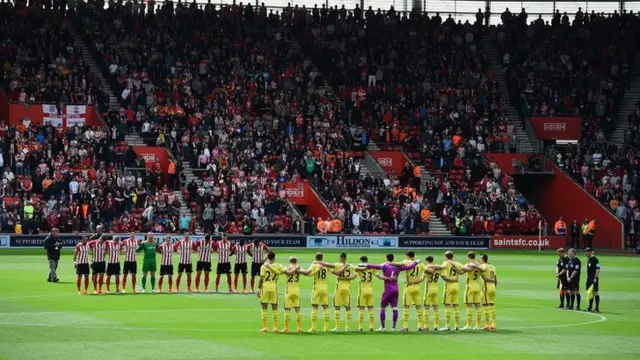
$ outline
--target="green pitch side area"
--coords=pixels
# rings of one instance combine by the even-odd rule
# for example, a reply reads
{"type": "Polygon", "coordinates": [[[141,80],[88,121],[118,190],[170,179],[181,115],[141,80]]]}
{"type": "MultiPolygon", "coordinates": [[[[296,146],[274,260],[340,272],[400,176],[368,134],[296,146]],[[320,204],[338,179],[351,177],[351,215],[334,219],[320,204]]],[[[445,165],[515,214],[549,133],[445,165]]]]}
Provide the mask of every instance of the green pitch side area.
{"type": "MultiPolygon", "coordinates": [[[[278,334],[261,332],[259,301],[255,294],[227,294],[226,280],[221,281],[222,294],[151,294],[148,287],[147,294],[105,295],[77,295],[72,256],[67,252],[60,261],[59,284],[46,283],[47,265],[42,250],[11,250],[0,252],[0,359],[7,359],[272,359],[318,359],[327,358],[362,359],[412,358],[431,359],[546,359],[576,356],[580,359],[639,359],[640,349],[640,258],[598,255],[602,266],[600,280],[601,314],[556,310],[559,300],[554,276],[556,257],[554,253],[489,252],[490,262],[495,265],[499,278],[496,304],[498,329],[494,332],[473,331],[440,333],[355,333],[278,334]]],[[[310,327],[310,307],[311,279],[305,278],[301,281],[304,331],[310,327]]],[[[276,250],[278,263],[287,264],[289,256],[296,255],[305,268],[312,260],[314,252],[276,250]]],[[[442,261],[442,250],[420,251],[416,253],[421,259],[430,254],[442,261]]],[[[585,283],[586,274],[583,269],[581,282],[582,308],[587,306],[585,283]]],[[[367,251],[371,262],[383,262],[383,252],[367,251]]],[[[325,261],[337,261],[339,251],[325,252],[325,261]]],[[[349,262],[357,263],[362,252],[350,250],[349,262]]],[[[416,312],[412,308],[410,329],[416,329],[416,312]]],[[[456,260],[465,263],[465,251],[456,251],[456,260]]],[[[376,303],[381,295],[381,283],[376,281],[376,303]]],[[[357,328],[357,312],[354,308],[352,329],[357,328]]],[[[357,290],[357,280],[352,283],[354,304],[357,290]]],[[[466,319],[464,307],[461,311],[461,327],[466,319]]],[[[279,285],[281,302],[284,286],[282,278],[279,285]]],[[[401,261],[403,251],[396,250],[396,259],[401,261]]],[[[322,329],[323,320],[321,311],[318,329],[322,329]]],[[[331,290],[336,280],[331,278],[328,284],[331,290]]],[[[380,323],[375,308],[376,328],[380,323]]],[[[440,321],[444,322],[444,313],[441,307],[440,321]]],[[[387,325],[391,317],[390,308],[387,313],[387,325]]],[[[284,317],[280,309],[280,328],[284,317]]],[[[138,267],[138,285],[142,275],[138,267]]],[[[332,310],[330,328],[334,328],[332,310]]],[[[181,290],[186,290],[185,278],[181,290]]],[[[295,329],[295,315],[291,325],[295,329]]],[[[215,277],[212,273],[212,289],[215,277]]]]}

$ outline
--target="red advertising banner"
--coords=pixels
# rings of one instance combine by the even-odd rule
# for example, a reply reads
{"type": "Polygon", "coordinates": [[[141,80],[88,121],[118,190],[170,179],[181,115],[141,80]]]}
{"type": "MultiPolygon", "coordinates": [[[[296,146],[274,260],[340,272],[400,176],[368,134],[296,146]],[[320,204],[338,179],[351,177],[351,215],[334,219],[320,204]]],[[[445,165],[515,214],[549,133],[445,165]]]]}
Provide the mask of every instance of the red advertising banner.
{"type": "Polygon", "coordinates": [[[566,240],[566,236],[544,236],[540,237],[536,236],[508,235],[493,235],[490,240],[490,248],[499,248],[522,249],[557,249],[565,246],[566,240]]]}
{"type": "Polygon", "coordinates": [[[394,171],[396,175],[400,175],[404,167],[407,162],[411,163],[409,159],[407,159],[403,152],[399,151],[369,151],[369,154],[375,159],[382,169],[388,172],[394,171]]]}
{"type": "Polygon", "coordinates": [[[530,118],[530,123],[534,130],[539,140],[571,140],[578,141],[581,137],[581,132],[582,118],[578,117],[537,117],[535,116],[530,118]]]}
{"type": "Polygon", "coordinates": [[[140,157],[145,158],[146,167],[151,169],[155,169],[156,162],[159,162],[162,170],[164,172],[168,171],[169,157],[166,148],[162,147],[136,146],[134,146],[133,149],[136,154],[140,157]]]}
{"type": "Polygon", "coordinates": [[[32,122],[37,123],[41,123],[47,121],[56,126],[70,127],[74,125],[105,126],[105,125],[100,119],[93,106],[79,105],[66,105],[61,109],[57,109],[55,105],[49,104],[8,104],[8,113],[7,115],[9,124],[18,124],[27,118],[32,122]]]}
{"type": "Polygon", "coordinates": [[[285,198],[297,205],[302,205],[307,207],[307,212],[310,216],[317,217],[321,217],[326,220],[330,215],[325,203],[324,203],[312,189],[310,185],[306,181],[304,182],[284,183],[285,191],[285,198]]]}

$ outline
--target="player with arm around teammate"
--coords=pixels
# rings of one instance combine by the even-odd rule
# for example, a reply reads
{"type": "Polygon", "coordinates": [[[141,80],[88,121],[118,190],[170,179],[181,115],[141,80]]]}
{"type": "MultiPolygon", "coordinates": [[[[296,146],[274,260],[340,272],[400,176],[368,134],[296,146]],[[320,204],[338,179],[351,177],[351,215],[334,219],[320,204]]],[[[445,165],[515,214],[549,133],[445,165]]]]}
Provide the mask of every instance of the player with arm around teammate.
{"type": "Polygon", "coordinates": [[[123,268],[122,293],[126,292],[127,275],[131,274],[132,291],[135,293],[136,292],[136,288],[137,260],[137,256],[136,251],[141,242],[136,239],[134,231],[129,234],[129,238],[122,241],[122,249],[125,255],[125,260],[123,268]]]}
{"type": "Polygon", "coordinates": [[[433,309],[434,317],[433,330],[438,331],[439,322],[438,293],[438,281],[440,277],[440,272],[444,267],[440,265],[435,265],[433,256],[427,256],[422,276],[418,279],[407,283],[412,285],[421,283],[421,282],[426,281],[424,297],[424,318],[422,331],[429,331],[429,325],[430,309],[433,309]]]}
{"type": "Polygon", "coordinates": [[[318,263],[325,267],[335,269],[331,272],[338,277],[335,290],[333,303],[334,309],[334,314],[335,328],[331,331],[339,331],[341,320],[341,307],[345,307],[346,317],[346,324],[345,331],[350,331],[350,327],[352,315],[351,308],[351,280],[356,279],[356,266],[347,263],[347,257],[346,253],[341,253],[339,257],[339,262],[334,264],[327,263],[320,261],[318,263]]]}
{"type": "Polygon", "coordinates": [[[82,238],[80,243],[75,247],[74,254],[74,266],[76,270],[77,278],[76,283],[77,287],[78,295],[82,295],[81,288],[81,283],[83,275],[84,277],[84,294],[88,294],[89,278],[90,269],[89,266],[88,254],[90,249],[88,245],[88,236],[84,235],[82,238]]]}
{"type": "MultiPolygon", "coordinates": [[[[418,331],[422,331],[423,327],[422,323],[423,319],[423,315],[422,302],[420,290],[420,284],[419,280],[426,268],[424,264],[420,263],[414,268],[405,271],[405,286],[403,294],[403,326],[400,330],[401,332],[405,332],[409,331],[408,327],[410,314],[409,312],[411,306],[415,306],[418,315],[417,320],[418,331]]],[[[402,266],[409,265],[414,263],[415,254],[413,251],[409,251],[405,254],[407,258],[402,263],[393,265],[402,266]]]]}
{"type": "Polygon", "coordinates": [[[120,254],[122,250],[122,245],[120,241],[120,237],[118,235],[114,235],[112,239],[108,244],[107,249],[109,253],[106,276],[107,276],[106,283],[106,292],[110,294],[111,277],[115,275],[116,290],[116,294],[120,294],[120,277],[121,269],[120,258],[120,254]]]}
{"type": "Polygon", "coordinates": [[[266,254],[268,254],[270,251],[269,247],[258,239],[256,238],[253,243],[248,246],[247,253],[252,257],[251,274],[251,292],[254,292],[255,277],[259,277],[261,267],[265,260],[266,254]]]}
{"type": "Polygon", "coordinates": [[[231,253],[235,256],[234,273],[234,292],[238,293],[238,283],[239,275],[242,274],[243,289],[243,293],[247,293],[247,271],[248,273],[247,264],[247,256],[248,252],[249,244],[246,243],[244,239],[240,239],[237,243],[233,245],[231,249],[231,253]]]}
{"type": "Polygon", "coordinates": [[[357,305],[359,309],[358,326],[358,331],[363,331],[365,313],[365,308],[367,309],[369,317],[369,331],[374,331],[374,306],[373,285],[372,281],[374,277],[378,277],[378,271],[375,269],[367,269],[368,257],[363,255],[360,259],[361,262],[356,269],[358,275],[359,281],[358,298],[357,305]]]}
{"type": "Polygon", "coordinates": [[[89,241],[88,245],[92,252],[92,277],[94,289],[94,294],[102,293],[102,288],[104,279],[104,275],[106,271],[105,253],[108,245],[103,235],[101,235],[95,240],[89,241]]]}
{"type": "Polygon", "coordinates": [[[194,245],[194,251],[198,252],[198,259],[196,269],[197,274],[195,280],[195,292],[199,292],[200,281],[201,277],[201,273],[204,271],[205,274],[204,279],[204,292],[207,293],[208,291],[210,279],[210,273],[212,268],[211,261],[211,255],[214,248],[214,244],[211,240],[211,235],[207,234],[204,238],[198,241],[194,245]]]}
{"type": "Polygon", "coordinates": [[[289,275],[299,271],[299,267],[285,269],[282,265],[275,263],[276,254],[272,252],[267,257],[267,261],[261,268],[258,297],[260,298],[261,304],[262,323],[263,327],[260,331],[263,332],[267,332],[268,323],[267,316],[268,308],[271,304],[273,320],[273,331],[278,333],[278,300],[277,285],[278,275],[283,273],[289,275]]]}
{"type": "Polygon", "coordinates": [[[299,265],[296,257],[292,256],[289,261],[289,264],[285,270],[287,271],[296,270],[295,272],[287,274],[286,277],[284,301],[284,324],[285,322],[283,332],[288,334],[289,330],[291,312],[292,307],[296,313],[296,330],[298,333],[302,332],[302,317],[300,305],[301,294],[300,293],[300,271],[302,270],[299,265]]]}
{"type": "Polygon", "coordinates": [[[323,309],[324,327],[324,331],[328,331],[329,323],[330,319],[328,307],[329,297],[328,292],[327,277],[328,269],[316,262],[324,260],[323,259],[323,254],[318,252],[315,256],[315,262],[311,264],[308,269],[300,272],[302,275],[313,277],[313,287],[311,299],[312,310],[311,315],[311,327],[308,332],[315,332],[317,328],[318,308],[321,305],[323,309]]]}
{"type": "Polygon", "coordinates": [[[461,263],[453,261],[454,255],[452,251],[447,251],[445,254],[445,260],[442,265],[444,268],[441,273],[441,278],[445,281],[444,296],[443,302],[445,306],[445,327],[440,330],[446,331],[450,330],[451,311],[453,307],[454,315],[454,326],[455,330],[459,330],[459,320],[460,316],[459,303],[459,275],[465,272],[461,263]]]}
{"type": "Polygon", "coordinates": [[[173,245],[175,253],[176,251],[179,255],[178,273],[176,281],[176,292],[180,292],[180,286],[182,274],[186,272],[187,276],[187,291],[191,293],[192,275],[193,270],[192,263],[192,254],[194,247],[194,245],[190,238],[189,232],[186,232],[181,240],[178,241],[173,245]]]}
{"type": "Polygon", "coordinates": [[[497,275],[495,268],[492,264],[488,263],[488,257],[485,253],[480,256],[480,264],[473,266],[482,272],[481,275],[483,281],[481,299],[484,310],[485,318],[485,323],[484,330],[495,330],[496,326],[496,313],[495,306],[496,290],[498,282],[497,275]]]}
{"type": "Polygon", "coordinates": [[[481,300],[481,271],[476,268],[476,256],[474,252],[470,252],[467,254],[468,262],[463,268],[466,273],[466,282],[464,300],[466,307],[466,325],[460,330],[468,330],[472,328],[473,308],[475,308],[476,320],[475,326],[472,330],[477,330],[481,329],[482,313],[480,308],[481,300]]]}
{"type": "Polygon", "coordinates": [[[175,250],[174,244],[172,244],[172,237],[168,234],[161,245],[157,247],[157,252],[161,254],[160,278],[158,284],[158,292],[162,292],[162,288],[164,279],[164,276],[168,276],[169,292],[173,292],[173,276],[174,272],[173,259],[173,254],[175,250]]]}

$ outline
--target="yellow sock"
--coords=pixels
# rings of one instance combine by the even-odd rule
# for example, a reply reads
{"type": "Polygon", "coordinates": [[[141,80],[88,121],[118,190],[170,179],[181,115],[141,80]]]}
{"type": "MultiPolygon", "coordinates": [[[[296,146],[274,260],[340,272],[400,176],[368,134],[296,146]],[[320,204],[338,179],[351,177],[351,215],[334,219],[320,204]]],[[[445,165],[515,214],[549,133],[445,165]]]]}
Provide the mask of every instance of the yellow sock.
{"type": "Polygon", "coordinates": [[[284,314],[284,327],[287,331],[289,329],[291,314],[289,310],[286,310],[284,314]]]}
{"type": "Polygon", "coordinates": [[[277,310],[272,312],[273,322],[273,327],[274,329],[278,329],[279,327],[279,314],[277,310]]]}
{"type": "Polygon", "coordinates": [[[358,313],[358,329],[363,329],[364,324],[364,320],[365,316],[364,311],[362,308],[358,313]]]}
{"type": "Polygon", "coordinates": [[[455,328],[459,328],[460,314],[460,309],[459,307],[455,307],[454,310],[454,318],[455,328]]]}
{"type": "Polygon", "coordinates": [[[410,315],[409,313],[410,309],[405,308],[403,311],[403,328],[408,328],[409,324],[409,319],[410,315]]]}
{"type": "Polygon", "coordinates": [[[417,308],[417,326],[419,329],[423,328],[423,321],[422,323],[423,317],[423,308],[419,307],[421,308],[417,308]]]}
{"type": "Polygon", "coordinates": [[[265,309],[261,310],[262,325],[264,329],[266,329],[268,325],[268,317],[267,310],[263,310],[265,309]]]}
{"type": "Polygon", "coordinates": [[[318,309],[316,308],[312,308],[311,317],[311,330],[316,330],[317,328],[318,313],[318,309]]]}
{"type": "Polygon", "coordinates": [[[368,313],[369,315],[369,328],[372,329],[374,328],[375,319],[374,310],[372,309],[370,309],[368,313]]]}
{"type": "Polygon", "coordinates": [[[490,324],[490,309],[488,305],[487,305],[483,307],[483,309],[485,317],[485,326],[489,326],[490,324]]]}
{"type": "Polygon", "coordinates": [[[429,308],[426,308],[426,306],[423,313],[423,317],[425,329],[429,327],[429,320],[430,316],[429,312],[430,312],[429,308]]]}
{"type": "Polygon", "coordinates": [[[352,320],[352,312],[349,308],[349,310],[346,310],[346,322],[345,329],[348,330],[350,329],[352,320]]]}
{"type": "Polygon", "coordinates": [[[449,307],[445,307],[445,327],[449,328],[451,317],[451,308],[449,307]]]}
{"type": "Polygon", "coordinates": [[[439,324],[439,318],[440,312],[439,314],[439,310],[436,306],[436,308],[434,308],[434,329],[438,328],[439,324]]]}
{"type": "Polygon", "coordinates": [[[466,327],[471,328],[472,326],[472,321],[473,311],[472,307],[467,307],[466,310],[466,327]]]}
{"type": "Polygon", "coordinates": [[[496,327],[497,322],[496,321],[497,315],[496,317],[496,312],[495,305],[492,305],[490,306],[491,310],[491,325],[492,327],[496,327]]]}
{"type": "Polygon", "coordinates": [[[296,320],[297,328],[301,328],[302,326],[302,313],[299,311],[297,311],[296,314],[296,320]]]}
{"type": "Polygon", "coordinates": [[[475,309],[476,313],[476,322],[475,327],[480,328],[481,326],[482,317],[482,313],[480,308],[476,307],[475,309]]]}
{"type": "Polygon", "coordinates": [[[323,310],[324,324],[324,331],[328,331],[330,320],[330,316],[329,309],[325,309],[323,310]]]}
{"type": "Polygon", "coordinates": [[[341,314],[340,310],[334,310],[334,314],[335,328],[340,328],[341,324],[341,314]]]}

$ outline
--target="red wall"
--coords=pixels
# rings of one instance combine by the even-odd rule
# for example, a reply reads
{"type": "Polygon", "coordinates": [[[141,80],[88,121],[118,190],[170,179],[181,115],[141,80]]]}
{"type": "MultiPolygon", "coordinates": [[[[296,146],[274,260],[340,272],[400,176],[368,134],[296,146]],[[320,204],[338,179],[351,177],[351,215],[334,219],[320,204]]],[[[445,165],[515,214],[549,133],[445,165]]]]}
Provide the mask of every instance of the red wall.
{"type": "Polygon", "coordinates": [[[136,154],[140,157],[144,157],[146,164],[147,168],[155,169],[155,165],[156,161],[159,161],[163,172],[165,173],[168,171],[169,157],[167,150],[163,147],[136,146],[134,146],[133,149],[136,154]]]}
{"type": "Polygon", "coordinates": [[[326,219],[331,216],[323,200],[312,190],[310,185],[307,182],[303,183],[303,187],[305,194],[307,208],[307,212],[310,216],[317,217],[321,217],[326,220],[326,219]]]}
{"type": "Polygon", "coordinates": [[[9,103],[6,94],[4,90],[0,90],[0,121],[4,120],[8,122],[9,116],[9,103]]]}
{"type": "Polygon", "coordinates": [[[514,158],[526,165],[528,162],[529,156],[524,154],[515,154],[493,153],[488,153],[484,155],[487,159],[495,161],[504,174],[505,173],[512,175],[516,172],[512,165],[512,161],[514,158]]]}
{"type": "MultiPolygon", "coordinates": [[[[6,104],[3,106],[8,106],[8,109],[4,110],[7,113],[6,118],[10,124],[19,124],[25,117],[29,117],[32,122],[41,123],[44,115],[41,104],[30,104],[26,106],[23,104],[6,104]]],[[[92,126],[103,126],[106,125],[102,122],[97,114],[96,109],[92,106],[87,106],[86,120],[86,124],[92,126]]],[[[2,101],[4,100],[0,100],[0,117],[2,114],[3,108],[2,101]]]]}
{"type": "Polygon", "coordinates": [[[383,170],[387,172],[394,171],[396,175],[401,175],[406,162],[410,164],[412,163],[405,155],[402,151],[368,151],[369,154],[376,160],[383,170]]]}
{"type": "MultiPolygon", "coordinates": [[[[624,233],[622,223],[597,200],[588,193],[561,170],[547,160],[547,168],[554,169],[554,174],[550,175],[539,174],[519,175],[515,177],[517,187],[529,201],[533,203],[551,226],[561,216],[568,225],[575,219],[581,224],[585,218],[590,220],[596,217],[598,221],[593,244],[594,248],[619,249],[623,248],[623,239],[624,233]]],[[[491,154],[484,155],[488,158],[495,160],[504,173],[514,173],[510,162],[514,158],[521,160],[529,158],[522,154],[491,154]]]]}

